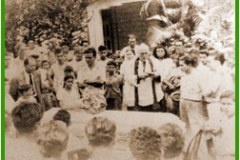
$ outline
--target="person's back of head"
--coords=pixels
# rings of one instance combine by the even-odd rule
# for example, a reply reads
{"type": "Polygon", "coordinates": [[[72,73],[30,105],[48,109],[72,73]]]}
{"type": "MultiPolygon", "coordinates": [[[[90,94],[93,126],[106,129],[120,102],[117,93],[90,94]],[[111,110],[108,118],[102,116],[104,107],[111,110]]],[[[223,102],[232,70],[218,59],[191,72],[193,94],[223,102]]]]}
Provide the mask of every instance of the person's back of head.
{"type": "Polygon", "coordinates": [[[71,122],[70,120],[71,118],[70,113],[66,110],[62,109],[60,110],[54,115],[53,120],[56,120],[64,122],[67,126],[69,126],[71,122]]]}
{"type": "Polygon", "coordinates": [[[32,90],[32,85],[28,84],[24,84],[20,85],[18,89],[21,94],[23,95],[27,94],[25,93],[28,92],[31,88],[32,90]]]}
{"type": "Polygon", "coordinates": [[[130,140],[129,147],[132,154],[136,160],[156,160],[161,157],[161,145],[160,136],[157,132],[157,131],[149,127],[140,127],[136,129],[133,129],[130,134],[130,140]]]}
{"type": "Polygon", "coordinates": [[[52,121],[54,120],[50,121],[40,125],[38,132],[39,134],[38,141],[38,145],[40,149],[40,151],[45,158],[60,158],[62,157],[62,153],[66,150],[68,142],[69,135],[68,131],[67,126],[64,122],[60,121],[52,121]]]}
{"type": "Polygon", "coordinates": [[[116,131],[116,126],[114,122],[109,120],[108,118],[102,117],[94,117],[85,127],[85,131],[89,141],[90,145],[94,147],[109,147],[114,144],[116,131]]]}
{"type": "Polygon", "coordinates": [[[43,113],[43,111],[40,104],[34,103],[21,103],[20,105],[15,107],[12,112],[13,123],[18,132],[21,134],[27,133],[28,134],[32,133],[36,128],[36,126],[42,117],[43,113]]]}
{"type": "Polygon", "coordinates": [[[161,144],[164,150],[164,158],[169,159],[171,159],[180,155],[182,152],[184,146],[184,142],[185,140],[183,132],[181,128],[177,125],[173,123],[166,123],[161,126],[158,131],[161,137],[161,144]]]}

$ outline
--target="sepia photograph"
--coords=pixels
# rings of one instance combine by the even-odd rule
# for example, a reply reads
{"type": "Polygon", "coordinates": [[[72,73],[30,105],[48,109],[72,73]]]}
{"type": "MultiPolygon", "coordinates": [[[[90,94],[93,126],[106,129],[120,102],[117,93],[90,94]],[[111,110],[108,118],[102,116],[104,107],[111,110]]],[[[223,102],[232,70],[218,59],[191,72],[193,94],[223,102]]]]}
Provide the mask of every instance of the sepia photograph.
{"type": "Polygon", "coordinates": [[[5,125],[2,129],[2,133],[5,137],[2,147],[5,151],[5,160],[234,160],[238,158],[238,130],[235,125],[238,119],[238,100],[235,102],[235,95],[239,96],[237,87],[236,91],[234,85],[238,86],[238,60],[238,45],[235,52],[235,28],[236,24],[235,17],[235,0],[4,0],[1,8],[6,12],[2,17],[2,27],[6,29],[1,38],[6,43],[2,47],[2,73],[5,73],[5,83],[2,87],[5,105],[2,109],[5,125]]]}

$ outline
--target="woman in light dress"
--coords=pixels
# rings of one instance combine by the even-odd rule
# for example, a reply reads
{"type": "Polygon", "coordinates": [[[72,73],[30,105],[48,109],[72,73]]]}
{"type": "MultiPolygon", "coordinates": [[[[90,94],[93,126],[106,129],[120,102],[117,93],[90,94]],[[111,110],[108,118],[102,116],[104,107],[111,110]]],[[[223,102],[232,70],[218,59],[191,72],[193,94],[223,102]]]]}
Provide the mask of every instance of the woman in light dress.
{"type": "Polygon", "coordinates": [[[64,84],[62,88],[61,86],[57,92],[57,96],[56,96],[59,101],[60,107],[64,109],[76,109],[83,108],[83,103],[81,99],[80,98],[80,94],[78,88],[73,85],[74,79],[75,78],[71,75],[66,75],[64,78],[64,84]]]}

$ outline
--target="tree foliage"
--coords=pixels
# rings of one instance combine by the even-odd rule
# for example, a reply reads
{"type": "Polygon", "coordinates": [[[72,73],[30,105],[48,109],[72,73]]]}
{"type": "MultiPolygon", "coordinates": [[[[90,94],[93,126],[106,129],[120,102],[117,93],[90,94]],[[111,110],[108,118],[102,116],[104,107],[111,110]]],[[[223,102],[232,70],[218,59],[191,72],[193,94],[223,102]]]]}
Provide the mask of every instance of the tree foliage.
{"type": "Polygon", "coordinates": [[[48,39],[54,37],[65,39],[71,43],[75,37],[79,40],[81,40],[85,37],[81,37],[81,33],[84,32],[87,26],[87,16],[86,9],[87,3],[85,3],[80,0],[24,0],[20,1],[12,0],[6,0],[6,6],[5,4],[6,12],[5,23],[6,39],[6,43],[10,44],[5,46],[11,47],[11,42],[12,43],[16,42],[16,36],[19,34],[29,39],[34,39],[40,42],[44,39],[48,39]],[[73,36],[73,33],[78,31],[78,35],[73,36]]]}

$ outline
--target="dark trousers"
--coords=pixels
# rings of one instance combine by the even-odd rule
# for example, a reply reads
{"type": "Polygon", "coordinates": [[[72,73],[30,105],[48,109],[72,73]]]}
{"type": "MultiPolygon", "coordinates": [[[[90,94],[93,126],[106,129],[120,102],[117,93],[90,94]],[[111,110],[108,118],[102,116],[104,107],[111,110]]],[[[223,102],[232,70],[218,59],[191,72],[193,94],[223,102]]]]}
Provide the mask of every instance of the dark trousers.
{"type": "Polygon", "coordinates": [[[150,106],[141,106],[137,107],[139,108],[139,111],[146,112],[151,112],[152,110],[153,105],[148,105],[150,106]]]}
{"type": "Polygon", "coordinates": [[[107,101],[107,110],[121,110],[121,98],[120,97],[118,98],[108,98],[107,101]]]}
{"type": "Polygon", "coordinates": [[[128,111],[139,111],[138,107],[134,106],[135,107],[129,106],[127,108],[128,111]]]}

